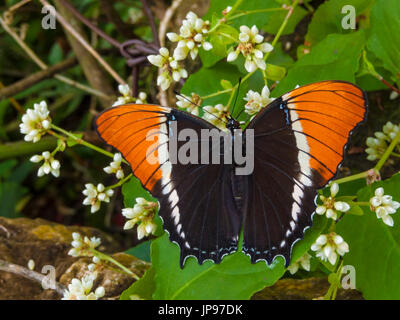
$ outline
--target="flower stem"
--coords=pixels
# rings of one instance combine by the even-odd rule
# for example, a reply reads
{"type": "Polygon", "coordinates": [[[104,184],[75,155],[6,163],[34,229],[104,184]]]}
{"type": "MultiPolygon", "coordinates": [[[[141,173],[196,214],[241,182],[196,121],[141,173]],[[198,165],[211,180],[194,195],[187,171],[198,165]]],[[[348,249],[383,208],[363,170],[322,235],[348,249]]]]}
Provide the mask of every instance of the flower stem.
{"type": "MultiPolygon", "coordinates": [[[[67,131],[53,124],[51,124],[51,128],[62,133],[77,142],[77,143],[85,146],[96,151],[105,155],[112,158],[114,157],[114,154],[94,145],[86,141],[70,132],[67,131]]],[[[129,164],[128,163],[124,158],[122,161],[127,164],[129,164]]]]}
{"type": "Polygon", "coordinates": [[[356,174],[346,177],[335,180],[333,181],[336,183],[341,184],[339,183],[344,183],[352,181],[359,179],[366,178],[368,175],[368,170],[357,174],[356,174]]]}
{"type": "Polygon", "coordinates": [[[223,94],[231,92],[233,89],[234,88],[230,88],[225,90],[220,91],[204,96],[200,97],[201,99],[202,100],[203,100],[217,96],[223,94]]]}
{"type": "Polygon", "coordinates": [[[129,175],[122,179],[117,183],[113,185],[109,186],[106,188],[107,190],[116,188],[122,185],[128,181],[133,175],[131,172],[129,175]]]}
{"type": "Polygon", "coordinates": [[[286,10],[288,9],[280,7],[278,8],[269,8],[253,10],[244,11],[235,15],[231,16],[227,19],[227,21],[232,20],[238,18],[242,16],[259,13],[269,12],[286,10]]]}
{"type": "Polygon", "coordinates": [[[393,151],[394,149],[398,144],[400,140],[400,130],[396,135],[392,142],[391,142],[389,146],[384,153],[379,161],[376,165],[374,169],[379,172],[379,171],[383,166],[393,151]]]}
{"type": "Polygon", "coordinates": [[[102,260],[108,261],[114,264],[124,271],[125,272],[130,275],[137,280],[141,279],[137,276],[137,275],[120,263],[110,256],[94,249],[89,249],[95,256],[102,260]]]}

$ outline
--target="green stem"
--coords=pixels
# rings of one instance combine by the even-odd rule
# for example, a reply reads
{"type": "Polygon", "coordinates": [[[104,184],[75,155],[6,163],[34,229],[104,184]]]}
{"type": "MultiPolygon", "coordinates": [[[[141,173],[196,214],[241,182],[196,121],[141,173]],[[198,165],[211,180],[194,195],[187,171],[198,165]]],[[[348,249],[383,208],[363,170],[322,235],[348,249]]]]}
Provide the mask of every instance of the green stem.
{"type": "Polygon", "coordinates": [[[288,9],[280,7],[278,8],[269,8],[254,10],[244,11],[235,15],[231,16],[227,19],[226,19],[227,21],[235,19],[242,16],[259,13],[269,12],[286,10],[288,9]]]}
{"type": "Polygon", "coordinates": [[[108,261],[114,264],[124,271],[125,272],[130,275],[137,280],[141,279],[137,276],[137,275],[120,263],[110,256],[94,249],[89,248],[89,252],[90,251],[97,257],[102,260],[108,261]]]}
{"type": "MultiPolygon", "coordinates": [[[[105,150],[90,143],[84,140],[70,132],[67,131],[53,124],[51,124],[51,127],[55,130],[59,131],[60,132],[77,142],[77,143],[85,146],[96,151],[105,155],[112,158],[114,157],[114,154],[105,150]]],[[[126,160],[124,158],[122,161],[127,164],[128,164],[126,160]]]]}
{"type": "Polygon", "coordinates": [[[334,182],[339,184],[352,181],[359,179],[366,178],[368,175],[368,171],[370,170],[365,171],[357,174],[356,174],[346,177],[335,180],[334,181],[334,182]]]}
{"type": "Polygon", "coordinates": [[[231,92],[233,89],[234,88],[229,88],[231,89],[228,89],[221,91],[216,92],[212,94],[200,97],[201,99],[202,100],[203,100],[217,96],[223,94],[231,92]]]}
{"type": "Polygon", "coordinates": [[[239,41],[233,37],[228,34],[220,32],[215,33],[218,34],[227,38],[237,43],[239,43],[239,41]]]}
{"type": "Polygon", "coordinates": [[[133,175],[131,172],[129,175],[122,179],[117,183],[113,185],[107,187],[106,190],[113,189],[118,187],[122,185],[130,179],[133,175]]]}
{"type": "Polygon", "coordinates": [[[387,160],[390,156],[395,147],[397,146],[400,140],[400,131],[399,131],[389,146],[386,150],[382,157],[376,165],[375,168],[375,170],[379,172],[387,160]]]}
{"type": "MultiPolygon", "coordinates": [[[[290,8],[288,12],[275,37],[272,43],[271,44],[274,48],[284,30],[295,8],[298,4],[299,0],[295,0],[290,8]]],[[[265,62],[269,56],[270,52],[267,52],[264,57],[265,62]]]]}

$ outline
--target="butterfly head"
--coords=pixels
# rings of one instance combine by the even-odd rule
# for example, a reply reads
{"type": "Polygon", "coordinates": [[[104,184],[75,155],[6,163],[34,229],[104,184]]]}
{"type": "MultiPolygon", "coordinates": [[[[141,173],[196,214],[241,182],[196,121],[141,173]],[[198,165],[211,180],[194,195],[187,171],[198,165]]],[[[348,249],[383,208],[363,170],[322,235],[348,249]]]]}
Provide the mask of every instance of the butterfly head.
{"type": "Polygon", "coordinates": [[[226,128],[231,131],[233,131],[235,129],[240,129],[241,127],[239,122],[231,116],[230,115],[226,124],[226,128]]]}

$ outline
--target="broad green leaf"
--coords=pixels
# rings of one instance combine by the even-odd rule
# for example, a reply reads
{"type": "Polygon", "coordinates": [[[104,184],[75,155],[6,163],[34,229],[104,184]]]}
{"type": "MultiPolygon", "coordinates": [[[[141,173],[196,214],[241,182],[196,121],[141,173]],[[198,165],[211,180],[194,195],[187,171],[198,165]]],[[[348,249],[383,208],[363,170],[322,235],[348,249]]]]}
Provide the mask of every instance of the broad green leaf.
{"type": "Polygon", "coordinates": [[[400,26],[400,1],[396,0],[377,0],[371,11],[371,28],[367,46],[370,51],[383,62],[384,67],[392,73],[395,77],[397,82],[400,83],[400,32],[399,34],[400,26]]]}
{"type": "Polygon", "coordinates": [[[295,88],[298,85],[303,85],[324,80],[345,80],[355,83],[355,74],[359,67],[359,61],[361,53],[365,43],[365,37],[363,31],[353,33],[344,35],[334,34],[330,35],[314,47],[312,48],[310,53],[304,56],[295,63],[288,71],[287,75],[278,85],[272,94],[275,97],[295,88]]]}
{"type": "Polygon", "coordinates": [[[122,292],[121,297],[120,295],[120,300],[134,300],[138,299],[151,300],[153,299],[153,294],[155,290],[154,272],[154,268],[150,267],[143,276],[143,277],[133,283],[129,288],[122,292]]]}
{"type": "MultiPolygon", "coordinates": [[[[185,83],[181,90],[182,93],[190,96],[192,92],[200,95],[201,97],[221,91],[225,90],[221,84],[221,80],[225,80],[235,85],[238,83],[239,78],[244,76],[239,71],[235,65],[224,62],[220,62],[209,68],[202,68],[197,72],[189,76],[188,80],[185,83]]],[[[228,101],[230,96],[230,92],[206,99],[203,101],[202,105],[214,105],[219,103],[226,104],[228,101]]],[[[238,105],[248,89],[248,82],[241,83],[240,93],[238,97],[238,105]]]]}
{"type": "MultiPolygon", "coordinates": [[[[265,31],[272,34],[277,34],[287,14],[287,10],[281,10],[283,11],[278,11],[271,15],[266,19],[267,23],[261,28],[265,31]]],[[[282,35],[287,35],[293,33],[298,23],[307,15],[307,11],[301,7],[297,6],[293,11],[293,12],[289,19],[287,24],[283,30],[282,35]]]]}
{"type": "Polygon", "coordinates": [[[347,5],[351,5],[355,8],[356,16],[358,16],[365,12],[374,2],[376,0],[329,0],[319,6],[315,12],[311,21],[308,27],[308,31],[306,35],[306,41],[312,46],[323,40],[328,35],[338,33],[339,34],[355,32],[351,29],[347,30],[342,27],[342,21],[346,14],[347,13],[342,13],[342,8],[347,5]]]}
{"type": "MultiPolygon", "coordinates": [[[[364,298],[369,299],[400,299],[400,287],[398,284],[400,280],[400,219],[399,212],[392,215],[394,222],[394,227],[387,226],[381,219],[377,219],[376,214],[369,209],[369,206],[361,206],[364,212],[364,216],[358,216],[348,215],[339,222],[337,227],[337,231],[344,239],[349,244],[350,252],[344,256],[344,265],[354,265],[356,272],[356,288],[362,292],[364,298]]],[[[391,178],[381,182],[377,182],[360,190],[357,195],[359,201],[368,202],[373,195],[376,188],[383,187],[386,194],[392,195],[395,201],[400,201],[400,175],[396,174],[391,178]]]]}
{"type": "MultiPolygon", "coordinates": [[[[264,260],[252,265],[248,256],[239,251],[225,257],[219,265],[207,260],[203,265],[199,265],[196,259],[192,257],[188,258],[183,269],[179,268],[179,258],[180,250],[176,244],[170,242],[167,234],[153,241],[151,249],[152,261],[155,272],[156,291],[153,299],[249,299],[257,291],[267,286],[273,285],[285,272],[283,257],[277,257],[271,265],[267,266],[264,260]]],[[[314,227],[306,231],[305,239],[295,244],[293,251],[293,260],[297,260],[307,251],[325,226],[327,220],[322,217],[314,216],[314,227]]]]}
{"type": "Polygon", "coordinates": [[[125,253],[132,255],[140,259],[145,261],[150,262],[150,247],[152,240],[147,240],[149,241],[145,241],[140,244],[125,251],[125,253]]]}
{"type": "Polygon", "coordinates": [[[267,64],[266,71],[267,78],[270,80],[277,81],[279,81],[283,79],[286,73],[286,69],[277,65],[267,64]]]}

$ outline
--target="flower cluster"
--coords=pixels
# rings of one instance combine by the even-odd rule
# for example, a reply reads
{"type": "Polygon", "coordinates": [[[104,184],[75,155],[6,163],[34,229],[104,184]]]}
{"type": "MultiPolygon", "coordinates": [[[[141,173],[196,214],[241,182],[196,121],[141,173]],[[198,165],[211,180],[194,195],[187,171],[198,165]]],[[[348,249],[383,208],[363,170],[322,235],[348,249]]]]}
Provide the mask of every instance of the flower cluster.
{"type": "Polygon", "coordinates": [[[395,213],[400,207],[400,203],[392,199],[392,196],[384,194],[384,190],[381,186],[375,190],[374,196],[370,200],[370,206],[371,210],[375,212],[378,219],[382,219],[385,224],[389,226],[393,226],[394,224],[393,219],[390,215],[395,213]]]}
{"type": "Polygon", "coordinates": [[[334,220],[338,219],[337,218],[337,213],[340,212],[346,212],[350,209],[350,205],[348,203],[341,201],[336,201],[335,198],[339,190],[339,186],[337,183],[333,183],[330,188],[330,193],[332,194],[328,197],[326,197],[322,195],[321,194],[319,198],[322,200],[323,204],[322,205],[318,205],[315,212],[320,215],[324,215],[325,214],[327,218],[331,218],[334,220]]]}
{"type": "Polygon", "coordinates": [[[85,184],[85,190],[82,192],[86,197],[83,202],[84,205],[90,205],[91,207],[91,213],[93,213],[99,210],[100,208],[101,202],[109,202],[111,197],[114,193],[115,192],[111,189],[106,189],[103,184],[100,183],[96,186],[92,185],[94,184],[88,183],[90,184],[85,184]]]}
{"type": "Polygon", "coordinates": [[[198,53],[198,48],[203,47],[203,49],[207,51],[212,49],[211,43],[207,42],[206,39],[210,24],[209,21],[204,21],[200,18],[193,12],[189,12],[186,17],[183,21],[179,31],[181,31],[179,35],[175,33],[167,33],[168,39],[173,42],[178,42],[178,43],[173,55],[176,60],[184,60],[190,52],[190,55],[193,60],[197,57],[198,53]]]}
{"type": "Polygon", "coordinates": [[[235,49],[231,49],[227,57],[227,61],[230,62],[236,60],[240,52],[245,58],[245,69],[249,72],[254,72],[258,67],[262,70],[266,70],[266,64],[264,60],[264,53],[271,52],[273,49],[272,45],[267,42],[263,42],[264,38],[259,32],[258,28],[254,25],[251,29],[244,25],[240,27],[239,40],[239,44],[235,49]]]}
{"type": "Polygon", "coordinates": [[[124,173],[121,167],[122,157],[120,153],[116,153],[113,158],[113,161],[110,163],[111,164],[103,169],[106,173],[110,174],[114,173],[118,179],[120,179],[124,178],[124,173]]]}
{"type": "Polygon", "coordinates": [[[161,87],[162,91],[168,89],[173,80],[177,82],[182,78],[187,78],[188,74],[186,70],[180,66],[177,59],[173,57],[171,57],[168,49],[164,47],[159,49],[159,55],[150,55],[147,57],[150,63],[160,68],[160,73],[157,79],[157,85],[161,87]]]}
{"type": "Polygon", "coordinates": [[[38,171],[38,177],[41,177],[47,174],[51,173],[56,178],[60,176],[60,163],[57,159],[56,161],[49,151],[44,151],[41,156],[39,155],[35,155],[30,158],[30,161],[37,163],[43,161],[43,163],[40,167],[38,171]]]}
{"type": "Polygon", "coordinates": [[[287,268],[288,270],[291,274],[294,274],[299,270],[300,264],[302,268],[307,271],[310,271],[310,261],[311,255],[307,253],[306,253],[301,257],[295,262],[294,262],[287,268]]]}
{"type": "Polygon", "coordinates": [[[368,160],[373,161],[381,158],[388,146],[391,142],[396,136],[399,131],[399,126],[394,124],[389,121],[383,127],[381,132],[375,132],[375,137],[368,137],[366,141],[368,148],[365,150],[368,155],[367,158],[368,160]]]}
{"type": "Polygon", "coordinates": [[[71,242],[71,246],[74,247],[70,250],[69,250],[68,254],[74,257],[85,256],[93,256],[93,252],[91,250],[96,248],[101,244],[101,240],[100,238],[92,237],[90,238],[86,236],[82,238],[82,237],[79,233],[75,232],[72,235],[73,241],[71,242]]]}
{"type": "Polygon", "coordinates": [[[157,226],[153,221],[158,207],[157,203],[148,201],[140,197],[136,199],[136,203],[133,208],[124,208],[121,213],[129,220],[124,224],[124,229],[129,229],[133,228],[135,224],[140,223],[137,229],[138,238],[139,240],[146,236],[150,235],[155,233],[157,226]]]}
{"type": "Polygon", "coordinates": [[[119,97],[118,98],[116,102],[114,102],[113,106],[121,105],[130,103],[143,104],[147,103],[147,95],[144,91],[139,93],[137,98],[133,97],[130,89],[128,85],[126,84],[122,85],[122,84],[118,86],[118,88],[119,92],[123,95],[119,97]]]}
{"type": "Polygon", "coordinates": [[[347,243],[343,239],[341,236],[333,232],[328,234],[323,234],[318,237],[315,243],[311,246],[311,250],[316,251],[316,256],[320,258],[321,260],[326,261],[328,260],[332,265],[335,265],[337,260],[337,255],[343,256],[345,253],[349,252],[349,247],[347,243]]]}
{"type": "Polygon", "coordinates": [[[203,108],[204,112],[203,118],[222,130],[226,130],[226,123],[228,119],[229,113],[229,107],[222,104],[218,104],[215,106],[206,106],[203,108]]]}
{"type": "Polygon", "coordinates": [[[176,102],[177,106],[183,109],[185,109],[192,114],[198,116],[199,114],[199,107],[201,103],[201,101],[200,96],[194,93],[191,93],[192,97],[190,99],[188,96],[181,94],[182,95],[177,95],[176,97],[178,101],[176,102]]]}
{"type": "Polygon", "coordinates": [[[95,292],[91,292],[92,290],[94,281],[97,277],[97,273],[91,273],[85,276],[80,280],[76,278],[72,279],[70,284],[68,285],[68,289],[65,290],[63,295],[62,300],[97,300],[101,298],[105,295],[105,289],[101,286],[96,289],[95,292]]]}
{"type": "Polygon", "coordinates": [[[256,114],[264,107],[274,100],[274,98],[270,98],[270,92],[269,87],[265,85],[262,90],[261,93],[255,92],[251,90],[248,91],[244,100],[248,102],[246,103],[245,107],[245,112],[251,116],[256,114]]]}
{"type": "Polygon", "coordinates": [[[51,122],[51,118],[49,116],[49,112],[46,101],[42,101],[38,104],[34,104],[34,109],[27,109],[26,113],[22,117],[22,123],[18,126],[20,126],[20,133],[25,134],[24,141],[31,141],[35,143],[39,141],[44,134],[50,129],[51,122]]]}

